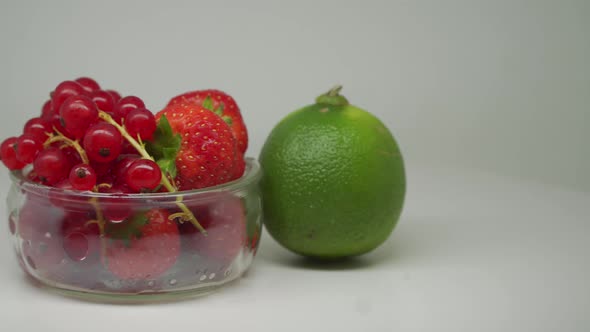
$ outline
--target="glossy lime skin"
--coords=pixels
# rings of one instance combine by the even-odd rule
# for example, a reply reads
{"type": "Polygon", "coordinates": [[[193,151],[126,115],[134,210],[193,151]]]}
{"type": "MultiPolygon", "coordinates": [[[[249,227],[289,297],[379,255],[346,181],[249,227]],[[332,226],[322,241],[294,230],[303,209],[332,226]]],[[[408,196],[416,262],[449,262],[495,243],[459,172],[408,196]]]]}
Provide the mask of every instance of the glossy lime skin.
{"type": "Polygon", "coordinates": [[[403,208],[406,190],[406,178],[403,158],[395,138],[384,124],[370,113],[351,105],[313,104],[289,114],[272,130],[261,151],[260,157],[263,173],[261,184],[263,199],[265,227],[272,237],[284,247],[296,253],[314,258],[331,259],[360,255],[375,249],[387,239],[395,228],[403,208]]]}

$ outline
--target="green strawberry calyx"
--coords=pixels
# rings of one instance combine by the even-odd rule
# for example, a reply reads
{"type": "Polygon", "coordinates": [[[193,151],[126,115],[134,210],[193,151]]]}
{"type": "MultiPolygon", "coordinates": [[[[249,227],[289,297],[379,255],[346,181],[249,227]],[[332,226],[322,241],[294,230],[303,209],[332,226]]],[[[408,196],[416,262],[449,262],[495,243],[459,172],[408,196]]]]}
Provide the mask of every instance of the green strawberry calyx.
{"type": "Polygon", "coordinates": [[[177,172],[175,160],[180,149],[182,140],[180,134],[173,132],[169,122],[164,114],[159,121],[152,141],[146,142],[146,149],[151,156],[153,156],[156,162],[164,174],[168,176],[171,179],[175,179],[177,172]]]}
{"type": "Polygon", "coordinates": [[[207,96],[204,100],[202,104],[203,107],[213,112],[219,116],[230,126],[232,125],[232,118],[224,114],[224,112],[225,106],[223,102],[220,102],[218,107],[216,108],[214,107],[213,102],[211,96],[207,96]]]}
{"type": "Polygon", "coordinates": [[[140,239],[143,235],[142,231],[143,227],[149,224],[149,219],[146,214],[146,210],[135,214],[129,218],[119,223],[107,223],[105,228],[105,232],[108,238],[114,241],[122,241],[126,247],[130,247],[133,240],[140,239]]]}

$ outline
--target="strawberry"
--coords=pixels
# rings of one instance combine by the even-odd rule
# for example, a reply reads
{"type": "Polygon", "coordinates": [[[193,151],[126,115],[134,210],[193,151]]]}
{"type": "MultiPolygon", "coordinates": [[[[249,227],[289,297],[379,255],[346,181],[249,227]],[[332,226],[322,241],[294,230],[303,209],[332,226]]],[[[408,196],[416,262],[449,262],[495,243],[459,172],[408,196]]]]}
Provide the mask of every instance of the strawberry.
{"type": "Polygon", "coordinates": [[[153,141],[148,143],[148,151],[156,157],[158,164],[163,171],[169,173],[174,180],[179,190],[197,189],[216,185],[227,182],[236,178],[236,158],[238,154],[235,140],[231,133],[229,126],[218,116],[204,107],[188,103],[180,102],[167,107],[156,115],[158,126],[153,141]],[[176,143],[179,143],[178,151],[174,157],[174,168],[170,163],[176,143]],[[180,142],[174,142],[176,137],[180,142]]]}
{"type": "Polygon", "coordinates": [[[186,251],[195,252],[200,256],[204,257],[213,261],[220,265],[226,265],[235,259],[246,243],[246,216],[245,209],[240,198],[232,195],[225,195],[215,199],[215,201],[205,202],[206,205],[201,207],[193,207],[196,216],[199,221],[207,231],[207,236],[205,236],[189,223],[184,223],[179,226],[182,235],[183,247],[186,251]]]}
{"type": "Polygon", "coordinates": [[[146,212],[137,214],[121,223],[110,223],[106,225],[107,244],[106,253],[103,259],[107,268],[115,275],[124,280],[150,279],[159,277],[174,265],[180,253],[180,243],[179,232],[175,222],[169,220],[169,212],[161,209],[151,209],[146,212]]]}
{"type": "Polygon", "coordinates": [[[243,155],[247,149],[248,145],[248,133],[239,108],[235,100],[228,94],[223,91],[212,89],[200,90],[187,92],[173,98],[169,101],[168,106],[181,103],[187,103],[202,106],[214,112],[223,118],[230,126],[233,135],[237,141],[238,150],[243,155]]]}

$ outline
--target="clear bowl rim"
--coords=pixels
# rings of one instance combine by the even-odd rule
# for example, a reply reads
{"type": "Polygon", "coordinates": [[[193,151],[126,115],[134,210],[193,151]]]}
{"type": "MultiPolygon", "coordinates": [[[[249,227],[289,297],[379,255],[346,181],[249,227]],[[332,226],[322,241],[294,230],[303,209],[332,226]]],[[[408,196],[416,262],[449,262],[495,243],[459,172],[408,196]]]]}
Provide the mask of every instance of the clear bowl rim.
{"type": "Polygon", "coordinates": [[[19,187],[19,189],[32,193],[43,195],[43,193],[50,192],[58,195],[62,197],[91,198],[111,198],[115,197],[124,200],[147,200],[145,199],[155,200],[159,199],[166,200],[175,199],[180,196],[198,198],[198,196],[213,193],[233,193],[241,191],[260,180],[262,173],[259,162],[254,158],[246,156],[245,161],[246,167],[243,175],[238,179],[214,186],[198,189],[174,192],[140,193],[111,194],[105,193],[99,193],[88,191],[75,191],[48,186],[36,183],[29,180],[23,176],[23,170],[17,170],[9,172],[12,183],[19,187]]]}

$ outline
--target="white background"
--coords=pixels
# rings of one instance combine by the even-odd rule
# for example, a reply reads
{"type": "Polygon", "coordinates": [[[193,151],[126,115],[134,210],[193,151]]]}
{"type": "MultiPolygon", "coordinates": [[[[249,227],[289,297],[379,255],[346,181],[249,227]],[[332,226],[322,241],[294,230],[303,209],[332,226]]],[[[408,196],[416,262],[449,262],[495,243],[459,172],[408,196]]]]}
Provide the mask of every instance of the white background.
{"type": "MultiPolygon", "coordinates": [[[[590,1],[274,1],[0,1],[0,131],[4,137],[18,135],[26,119],[37,115],[50,90],[60,81],[86,75],[96,78],[103,86],[139,96],[156,112],[175,94],[199,88],[220,88],[232,94],[240,105],[250,133],[249,155],[256,157],[271,127],[289,112],[307,104],[337,82],[344,85],[343,92],[351,102],[374,113],[391,129],[402,147],[408,169],[408,195],[406,208],[394,235],[383,247],[355,262],[329,266],[315,266],[294,257],[265,236],[252,271],[239,284],[206,298],[174,304],[127,307],[89,304],[45,294],[24,282],[7,243],[0,253],[0,330],[119,330],[158,331],[169,328],[270,330],[323,330],[582,331],[590,329],[590,272],[589,255],[590,143],[590,1]]],[[[0,178],[5,197],[9,180],[5,171],[0,178]]]]}

